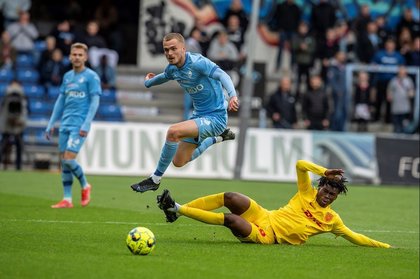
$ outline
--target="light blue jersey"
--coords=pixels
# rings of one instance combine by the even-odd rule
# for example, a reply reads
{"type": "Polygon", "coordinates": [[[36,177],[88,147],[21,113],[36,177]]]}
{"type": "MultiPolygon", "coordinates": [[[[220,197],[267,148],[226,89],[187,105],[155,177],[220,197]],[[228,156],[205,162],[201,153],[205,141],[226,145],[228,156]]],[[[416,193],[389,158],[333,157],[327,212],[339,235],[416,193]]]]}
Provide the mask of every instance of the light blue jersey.
{"type": "Polygon", "coordinates": [[[86,67],[82,72],[77,73],[73,70],[68,71],[63,77],[63,81],[60,87],[60,94],[62,94],[65,100],[61,120],[61,128],[72,127],[76,127],[80,128],[84,123],[88,114],[92,96],[98,95],[102,95],[101,85],[99,76],[92,70],[86,67]]]}
{"type": "Polygon", "coordinates": [[[168,65],[164,72],[165,78],[171,80],[176,80],[184,90],[187,93],[191,96],[194,108],[194,114],[197,116],[207,115],[219,112],[226,113],[227,105],[225,99],[221,82],[213,77],[214,72],[219,68],[215,63],[200,54],[187,52],[184,65],[180,68],[174,65],[168,65]]]}

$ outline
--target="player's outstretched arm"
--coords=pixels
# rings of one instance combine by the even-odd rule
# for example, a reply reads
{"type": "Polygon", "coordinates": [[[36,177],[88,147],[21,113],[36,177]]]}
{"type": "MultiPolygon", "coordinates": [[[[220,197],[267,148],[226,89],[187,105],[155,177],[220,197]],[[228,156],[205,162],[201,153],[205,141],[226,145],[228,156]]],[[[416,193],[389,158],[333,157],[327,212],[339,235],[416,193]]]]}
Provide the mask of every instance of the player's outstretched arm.
{"type": "Polygon", "coordinates": [[[157,75],[153,73],[148,73],[145,78],[144,84],[146,88],[147,88],[165,83],[166,82],[170,80],[168,79],[167,79],[164,73],[161,73],[157,75]]]}
{"type": "Polygon", "coordinates": [[[332,232],[338,236],[342,236],[345,239],[357,245],[364,246],[383,248],[390,248],[391,246],[389,244],[372,239],[362,234],[354,232],[347,227],[343,224],[342,224],[336,229],[332,232]]]}

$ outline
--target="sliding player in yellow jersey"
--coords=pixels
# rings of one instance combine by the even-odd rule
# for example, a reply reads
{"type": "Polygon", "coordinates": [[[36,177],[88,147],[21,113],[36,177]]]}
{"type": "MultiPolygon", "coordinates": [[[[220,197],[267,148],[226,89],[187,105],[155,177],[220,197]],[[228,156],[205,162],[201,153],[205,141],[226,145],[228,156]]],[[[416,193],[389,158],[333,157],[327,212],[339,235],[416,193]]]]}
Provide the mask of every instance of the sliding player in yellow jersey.
{"type": "Polygon", "coordinates": [[[285,207],[270,211],[262,207],[250,198],[240,193],[226,192],[202,197],[183,205],[176,203],[171,197],[168,190],[164,190],[163,194],[157,197],[159,207],[164,211],[168,222],[173,222],[181,215],[206,223],[216,225],[222,225],[230,229],[240,241],[267,244],[283,243],[297,245],[305,243],[309,237],[322,233],[330,232],[358,245],[375,247],[390,248],[389,244],[374,240],[364,235],[354,232],[345,226],[339,215],[330,207],[340,193],[347,193],[346,180],[343,176],[344,171],[340,169],[327,169],[308,161],[300,160],[296,163],[298,191],[285,207]],[[322,176],[319,180],[318,189],[312,188],[309,172],[322,176]],[[229,209],[231,213],[221,213],[211,211],[224,206],[229,209]]]}

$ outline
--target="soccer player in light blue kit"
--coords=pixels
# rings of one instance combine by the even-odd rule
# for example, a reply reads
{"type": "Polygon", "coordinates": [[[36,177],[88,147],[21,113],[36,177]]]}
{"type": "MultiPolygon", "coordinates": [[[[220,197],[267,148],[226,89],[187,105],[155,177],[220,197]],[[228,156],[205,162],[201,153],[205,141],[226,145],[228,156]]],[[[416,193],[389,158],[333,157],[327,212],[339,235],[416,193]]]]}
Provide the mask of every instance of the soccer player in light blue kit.
{"type": "Polygon", "coordinates": [[[61,168],[62,181],[64,189],[64,199],[58,203],[51,206],[53,208],[73,208],[72,193],[73,175],[78,179],[82,188],[81,201],[81,206],[87,206],[90,201],[91,186],[87,181],[82,168],[75,160],[78,153],[83,144],[90,129],[90,126],[99,105],[99,98],[102,93],[99,76],[92,70],[86,67],[88,47],[84,44],[80,43],[76,43],[71,46],[70,56],[70,60],[73,69],[69,71],[64,75],[59,94],[46,130],[46,137],[49,141],[53,135],[55,122],[60,119],[59,138],[59,149],[61,161],[61,168]]]}
{"type": "Polygon", "coordinates": [[[239,103],[234,86],[230,77],[213,62],[199,54],[186,52],[184,37],[178,33],[169,33],[163,39],[163,47],[166,58],[169,63],[164,72],[157,75],[153,73],[148,73],[145,78],[145,86],[149,87],[161,84],[171,80],[176,80],[184,90],[184,92],[189,93],[192,99],[194,111],[190,119],[170,126],[167,132],[165,141],[156,170],[150,177],[130,186],[135,191],[140,193],[150,190],[158,190],[162,176],[171,162],[177,167],[181,167],[201,155],[207,148],[216,143],[227,140],[235,139],[235,134],[227,128],[227,110],[238,111],[239,103]],[[223,89],[224,87],[228,96],[227,101],[223,89]]]}

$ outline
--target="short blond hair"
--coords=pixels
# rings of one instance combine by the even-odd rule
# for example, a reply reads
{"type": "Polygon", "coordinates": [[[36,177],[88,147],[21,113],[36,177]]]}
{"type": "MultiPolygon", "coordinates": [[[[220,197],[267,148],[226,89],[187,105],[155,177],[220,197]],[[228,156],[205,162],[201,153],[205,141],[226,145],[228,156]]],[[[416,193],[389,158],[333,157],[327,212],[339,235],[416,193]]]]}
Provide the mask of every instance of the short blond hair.
{"type": "Polygon", "coordinates": [[[185,40],[183,36],[179,33],[169,33],[164,36],[163,41],[168,41],[174,39],[175,39],[184,44],[185,44],[185,40]]]}
{"type": "Polygon", "coordinates": [[[88,50],[88,46],[86,44],[78,42],[79,43],[75,43],[71,45],[71,50],[73,50],[75,48],[79,49],[83,49],[87,54],[88,50]]]}

